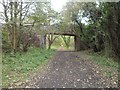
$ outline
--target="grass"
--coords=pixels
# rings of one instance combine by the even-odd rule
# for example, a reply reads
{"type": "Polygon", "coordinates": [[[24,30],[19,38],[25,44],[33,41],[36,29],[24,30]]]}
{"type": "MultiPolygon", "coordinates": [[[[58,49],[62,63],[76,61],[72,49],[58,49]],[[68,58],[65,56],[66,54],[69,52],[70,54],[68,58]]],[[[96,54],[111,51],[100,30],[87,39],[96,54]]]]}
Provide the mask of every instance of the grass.
{"type": "Polygon", "coordinates": [[[3,53],[3,58],[2,63],[3,61],[2,70],[2,87],[6,87],[11,86],[11,84],[13,85],[14,83],[22,81],[26,79],[29,73],[30,72],[36,70],[38,66],[42,65],[42,64],[46,63],[51,56],[53,56],[53,55],[55,52],[55,50],[48,50],[37,48],[32,48],[26,53],[22,53],[22,55],[21,55],[18,53],[16,53],[16,57],[12,57],[9,55],[4,55],[3,53]]]}
{"type": "MultiPolygon", "coordinates": [[[[59,36],[53,43],[51,47],[53,49],[59,50],[57,49],[61,47],[62,44],[64,49],[65,50],[74,50],[74,36],[71,36],[70,43],[70,47],[68,48],[67,49],[66,45],[61,37],[59,36]]],[[[46,47],[48,48],[48,41],[47,39],[46,47]]],[[[55,35],[53,36],[57,36],[59,35],[55,35]]],[[[66,37],[67,37],[67,36],[66,35],[66,37]]]]}
{"type": "Polygon", "coordinates": [[[113,58],[109,58],[104,55],[97,53],[91,53],[89,54],[91,58],[91,59],[95,61],[96,63],[101,65],[110,67],[118,69],[118,62],[116,62],[113,58]]]}
{"type": "Polygon", "coordinates": [[[116,59],[110,58],[106,57],[108,56],[102,55],[104,54],[90,52],[89,55],[91,60],[94,60],[96,63],[104,68],[108,68],[112,70],[103,72],[105,76],[106,76],[110,77],[114,74],[112,73],[116,71],[117,73],[118,71],[119,66],[117,61],[114,60],[116,59]]]}

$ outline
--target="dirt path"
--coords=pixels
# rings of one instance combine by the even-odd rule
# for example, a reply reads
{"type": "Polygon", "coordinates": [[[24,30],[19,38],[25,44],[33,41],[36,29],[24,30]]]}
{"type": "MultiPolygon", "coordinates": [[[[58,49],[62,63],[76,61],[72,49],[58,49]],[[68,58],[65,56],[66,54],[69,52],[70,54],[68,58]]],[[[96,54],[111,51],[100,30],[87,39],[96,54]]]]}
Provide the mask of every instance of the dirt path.
{"type": "Polygon", "coordinates": [[[44,67],[41,73],[41,71],[36,74],[32,79],[31,77],[26,87],[37,88],[89,88],[108,87],[110,86],[109,81],[108,83],[106,79],[99,75],[99,72],[96,67],[93,63],[92,61],[85,59],[84,60],[85,56],[81,54],[83,53],[77,52],[66,52],[61,51],[57,52],[54,58],[44,67]]]}

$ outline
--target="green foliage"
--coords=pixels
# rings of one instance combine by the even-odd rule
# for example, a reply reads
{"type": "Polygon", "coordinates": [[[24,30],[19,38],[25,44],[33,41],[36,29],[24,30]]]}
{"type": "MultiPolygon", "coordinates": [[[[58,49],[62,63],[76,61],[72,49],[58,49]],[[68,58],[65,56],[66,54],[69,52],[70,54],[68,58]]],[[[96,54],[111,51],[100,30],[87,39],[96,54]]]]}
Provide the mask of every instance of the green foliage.
{"type": "Polygon", "coordinates": [[[119,63],[115,58],[111,58],[107,57],[102,53],[104,52],[98,53],[90,52],[92,53],[87,54],[89,55],[91,60],[92,60],[96,63],[101,67],[102,67],[103,73],[102,71],[103,76],[110,78],[114,77],[114,75],[117,75],[115,74],[120,75],[119,70],[119,63]],[[105,69],[105,70],[104,71],[104,69],[105,69]],[[106,71],[106,69],[107,69],[107,70],[106,71]]]}
{"type": "Polygon", "coordinates": [[[2,63],[3,61],[2,69],[3,83],[3,87],[9,86],[10,83],[14,83],[14,80],[21,80],[21,77],[26,78],[27,75],[32,71],[37,69],[37,67],[41,65],[46,63],[49,58],[55,53],[55,50],[48,50],[37,48],[31,48],[27,53],[23,53],[21,56],[20,53],[16,53],[16,56],[14,57],[9,56],[11,55],[5,55],[3,52],[3,58],[2,63]]]}
{"type": "Polygon", "coordinates": [[[102,27],[104,29],[105,37],[106,38],[105,41],[106,41],[105,46],[106,53],[110,56],[111,56],[111,53],[113,57],[117,57],[119,60],[120,56],[120,39],[119,41],[120,37],[120,27],[119,29],[120,25],[120,12],[119,14],[120,8],[120,2],[107,2],[109,3],[104,3],[103,5],[104,7],[102,8],[103,12],[102,27]]]}
{"type": "Polygon", "coordinates": [[[106,56],[99,53],[90,53],[89,55],[91,56],[91,60],[93,60],[98,64],[105,66],[110,67],[117,69],[118,69],[118,62],[117,62],[112,58],[106,57],[106,56]]]}
{"type": "Polygon", "coordinates": [[[74,29],[75,33],[80,36],[81,40],[87,43],[88,43],[89,47],[95,51],[93,52],[99,52],[103,50],[110,56],[116,57],[120,58],[120,41],[119,43],[120,35],[120,29],[119,31],[120,23],[119,25],[120,17],[120,13],[119,15],[120,7],[120,2],[108,2],[102,3],[104,2],[99,2],[99,4],[95,3],[97,2],[79,3],[75,3],[77,2],[72,3],[68,2],[65,7],[63,13],[63,19],[66,24],[64,27],[70,25],[75,28],[74,29]],[[87,25],[84,25],[82,22],[83,18],[87,18],[87,25]]]}
{"type": "Polygon", "coordinates": [[[64,42],[65,43],[67,48],[71,47],[70,46],[71,36],[61,36],[64,42]]]}
{"type": "Polygon", "coordinates": [[[8,39],[8,32],[6,30],[2,30],[2,48],[3,52],[10,52],[11,50],[11,45],[9,40],[8,39]]]}
{"type": "MultiPolygon", "coordinates": [[[[74,38],[75,37],[71,36],[69,46],[69,47],[68,49],[65,43],[61,37],[56,38],[56,39],[53,43],[51,47],[53,49],[58,50],[61,46],[62,44],[65,51],[66,50],[74,50],[74,38]]],[[[46,46],[48,49],[48,42],[47,40],[46,46]]],[[[69,36],[66,36],[67,40],[69,36]]],[[[55,35],[53,36],[57,36],[59,35],[55,35]]]]}

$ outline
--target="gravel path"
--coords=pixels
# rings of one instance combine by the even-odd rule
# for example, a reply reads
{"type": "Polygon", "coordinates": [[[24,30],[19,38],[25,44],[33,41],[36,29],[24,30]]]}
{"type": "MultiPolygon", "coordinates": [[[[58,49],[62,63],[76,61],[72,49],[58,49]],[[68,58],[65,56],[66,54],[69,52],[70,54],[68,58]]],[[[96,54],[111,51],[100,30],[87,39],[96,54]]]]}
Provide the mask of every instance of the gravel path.
{"type": "Polygon", "coordinates": [[[48,64],[44,67],[42,71],[39,72],[34,76],[28,80],[29,82],[26,86],[26,87],[37,88],[100,88],[98,87],[103,88],[101,87],[105,88],[110,86],[109,81],[108,83],[106,79],[99,75],[99,72],[95,65],[94,66],[93,62],[87,59],[88,58],[84,59],[82,58],[86,57],[79,52],[76,52],[60,51],[56,53],[55,57],[52,58],[48,64]]]}

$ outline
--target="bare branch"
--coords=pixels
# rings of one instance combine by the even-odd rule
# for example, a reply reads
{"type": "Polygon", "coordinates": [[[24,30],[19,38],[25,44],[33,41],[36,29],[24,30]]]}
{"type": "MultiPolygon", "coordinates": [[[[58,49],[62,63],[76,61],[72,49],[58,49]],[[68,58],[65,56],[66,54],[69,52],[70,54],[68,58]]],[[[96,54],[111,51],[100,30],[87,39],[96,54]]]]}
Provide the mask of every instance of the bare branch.
{"type": "MultiPolygon", "coordinates": [[[[27,5],[27,8],[24,13],[26,14],[23,16],[22,21],[24,20],[28,13],[30,5],[31,5],[31,3],[27,5]]],[[[23,14],[23,13],[22,12],[22,14],[23,14]]]]}

